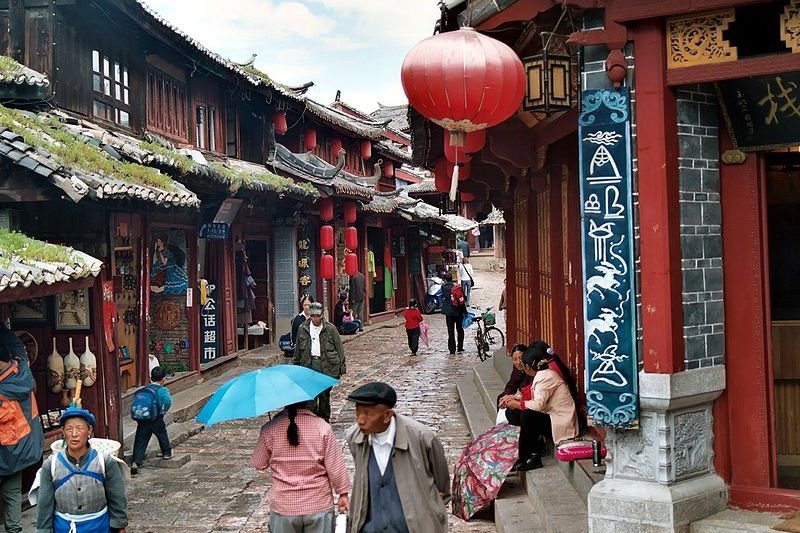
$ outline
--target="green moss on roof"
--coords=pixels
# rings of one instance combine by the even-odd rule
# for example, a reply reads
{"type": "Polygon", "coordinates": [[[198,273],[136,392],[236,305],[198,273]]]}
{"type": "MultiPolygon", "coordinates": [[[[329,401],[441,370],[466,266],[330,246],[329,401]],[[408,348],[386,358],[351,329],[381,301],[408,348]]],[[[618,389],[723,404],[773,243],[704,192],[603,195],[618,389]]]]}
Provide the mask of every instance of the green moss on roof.
{"type": "Polygon", "coordinates": [[[22,71],[22,66],[18,62],[11,58],[7,56],[0,56],[0,74],[4,77],[14,77],[22,71]]]}
{"type": "Polygon", "coordinates": [[[153,187],[172,192],[177,188],[170,177],[153,168],[134,163],[120,162],[94,146],[88,144],[64,129],[57,119],[29,115],[0,105],[0,125],[22,136],[25,142],[34,147],[42,149],[54,155],[60,164],[90,173],[97,173],[111,179],[118,179],[125,182],[153,187]]]}
{"type": "Polygon", "coordinates": [[[34,239],[21,233],[4,230],[0,230],[0,261],[7,266],[11,263],[12,258],[26,262],[34,261],[52,263],[71,263],[75,261],[72,256],[72,249],[55,245],[34,239]]]}
{"type": "Polygon", "coordinates": [[[159,144],[151,142],[140,142],[140,148],[142,149],[161,156],[170,162],[169,164],[185,175],[191,173],[196,170],[197,164],[189,157],[174,150],[165,147],[159,144]]]}
{"type": "Polygon", "coordinates": [[[239,69],[240,68],[247,73],[258,78],[267,84],[282,88],[290,92],[295,92],[292,88],[284,84],[274,81],[269,75],[252,65],[239,65],[239,69]]]}
{"type": "Polygon", "coordinates": [[[243,187],[252,186],[257,183],[265,185],[267,189],[280,193],[294,192],[296,194],[311,196],[316,194],[316,189],[312,186],[306,188],[305,184],[300,185],[295,183],[292,179],[274,174],[266,170],[257,174],[252,174],[246,171],[234,169],[219,163],[210,163],[209,167],[216,175],[221,176],[233,194],[243,187]]]}

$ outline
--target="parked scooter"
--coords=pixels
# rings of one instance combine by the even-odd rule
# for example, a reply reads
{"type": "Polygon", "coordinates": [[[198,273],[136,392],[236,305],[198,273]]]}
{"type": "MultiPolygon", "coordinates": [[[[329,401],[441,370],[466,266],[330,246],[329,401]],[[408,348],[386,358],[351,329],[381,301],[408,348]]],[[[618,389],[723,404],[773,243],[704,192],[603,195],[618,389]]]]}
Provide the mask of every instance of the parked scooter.
{"type": "Polygon", "coordinates": [[[444,281],[438,276],[432,276],[427,279],[427,285],[428,285],[425,310],[427,314],[431,314],[440,310],[443,290],[444,281]]]}

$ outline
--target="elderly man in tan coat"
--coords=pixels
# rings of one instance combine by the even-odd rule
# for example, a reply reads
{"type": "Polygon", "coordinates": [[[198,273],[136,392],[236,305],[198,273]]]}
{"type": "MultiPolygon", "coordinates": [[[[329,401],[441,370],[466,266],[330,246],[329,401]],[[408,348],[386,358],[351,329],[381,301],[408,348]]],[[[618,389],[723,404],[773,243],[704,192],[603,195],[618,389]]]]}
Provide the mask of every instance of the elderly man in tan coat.
{"type": "Polygon", "coordinates": [[[355,461],[355,472],[351,502],[350,533],[376,533],[380,531],[390,531],[400,533],[445,533],[447,529],[447,513],[445,507],[450,498],[450,484],[449,471],[442,444],[431,430],[408,417],[394,413],[393,408],[396,402],[396,392],[386,383],[373,382],[356,389],[347,399],[356,403],[356,424],[347,432],[347,441],[355,461]]]}

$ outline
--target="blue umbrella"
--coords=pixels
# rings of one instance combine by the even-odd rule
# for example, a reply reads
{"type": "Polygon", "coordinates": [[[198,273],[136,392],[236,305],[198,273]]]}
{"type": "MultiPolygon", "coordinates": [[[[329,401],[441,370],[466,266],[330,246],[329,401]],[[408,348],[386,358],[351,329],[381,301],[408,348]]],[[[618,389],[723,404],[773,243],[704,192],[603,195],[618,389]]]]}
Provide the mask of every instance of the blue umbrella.
{"type": "Polygon", "coordinates": [[[305,367],[294,365],[276,365],[243,374],[223,384],[208,401],[196,418],[198,422],[208,425],[230,420],[256,417],[291,404],[314,399],[321,392],[339,383],[339,381],[326,375],[305,367]]]}

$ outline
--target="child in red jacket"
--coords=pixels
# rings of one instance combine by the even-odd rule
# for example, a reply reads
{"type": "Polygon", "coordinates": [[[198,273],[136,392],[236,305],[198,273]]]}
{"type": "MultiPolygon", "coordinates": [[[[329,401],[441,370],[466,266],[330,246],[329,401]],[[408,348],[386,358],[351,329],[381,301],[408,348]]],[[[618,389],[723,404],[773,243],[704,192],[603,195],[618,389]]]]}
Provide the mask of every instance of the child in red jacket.
{"type": "Polygon", "coordinates": [[[403,312],[405,320],[405,324],[408,340],[408,345],[412,353],[412,356],[416,356],[418,351],[420,335],[421,331],[420,326],[424,319],[418,307],[416,299],[413,298],[409,300],[409,305],[403,312]]]}

